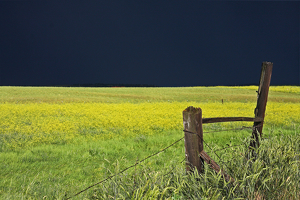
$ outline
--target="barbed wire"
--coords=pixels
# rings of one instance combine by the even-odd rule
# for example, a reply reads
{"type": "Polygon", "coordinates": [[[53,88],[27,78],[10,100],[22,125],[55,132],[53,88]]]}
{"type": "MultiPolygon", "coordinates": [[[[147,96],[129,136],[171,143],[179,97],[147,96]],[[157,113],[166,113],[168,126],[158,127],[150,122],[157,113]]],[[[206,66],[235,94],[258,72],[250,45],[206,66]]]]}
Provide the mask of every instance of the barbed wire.
{"type": "Polygon", "coordinates": [[[239,128],[227,129],[220,130],[214,131],[203,132],[203,133],[207,133],[222,132],[233,131],[237,130],[252,129],[252,130],[261,126],[263,125],[258,125],[256,126],[250,126],[252,127],[248,126],[250,127],[243,126],[239,128]]]}
{"type": "Polygon", "coordinates": [[[167,149],[174,145],[183,139],[185,138],[183,137],[179,139],[170,145],[166,147],[160,151],[157,152],[143,159],[128,167],[124,169],[118,173],[114,175],[112,175],[103,180],[100,181],[82,190],[74,195],[67,198],[65,199],[67,200],[80,194],[95,186],[108,180],[120,174],[121,174],[126,171],[129,170],[129,169],[134,167],[146,160],[160,153],[165,151],[167,149]]]}
{"type": "MultiPolygon", "coordinates": [[[[126,168],[116,174],[107,177],[107,178],[100,181],[84,189],[70,197],[66,198],[66,200],[70,199],[86,191],[91,188],[108,180],[111,179],[116,176],[123,173],[128,170],[140,164],[144,161],[158,154],[163,152],[167,149],[174,145],[186,137],[182,137],[170,145],[159,151],[155,153],[150,155],[145,158],[126,168]]],[[[216,152],[227,148],[231,148],[232,146],[217,150],[213,150],[205,141],[204,139],[200,137],[197,133],[195,133],[188,131],[184,130],[184,131],[189,133],[196,134],[205,144],[219,159],[230,171],[232,171],[222,160],[218,154],[216,152]]],[[[202,133],[212,133],[217,132],[230,131],[248,129],[254,129],[262,125],[257,125],[259,126],[245,127],[230,129],[221,130],[204,132],[202,133]]],[[[175,165],[168,173],[167,173],[162,176],[165,176],[171,173],[176,167],[175,165]]],[[[183,163],[182,162],[187,159],[185,158],[179,163],[183,163]]],[[[237,145],[235,146],[239,146],[241,145],[237,145]]]]}
{"type": "MultiPolygon", "coordinates": [[[[244,126],[240,128],[232,129],[221,130],[224,131],[237,130],[250,129],[254,130],[255,128],[257,131],[257,128],[262,126],[263,125],[259,125],[255,126],[249,127],[244,127],[244,126]]],[[[246,144],[246,142],[243,142],[240,144],[229,146],[227,143],[228,147],[226,147],[219,149],[214,150],[215,152],[218,151],[224,150],[229,148],[241,146],[246,144]]],[[[209,132],[203,132],[206,133],[211,133],[209,132]]]]}
{"type": "MultiPolygon", "coordinates": [[[[192,134],[196,134],[202,141],[211,151],[211,152],[215,154],[222,163],[225,166],[232,172],[233,172],[231,168],[229,168],[221,158],[216,152],[216,151],[211,148],[205,141],[202,136],[202,139],[198,133],[196,133],[185,130],[182,131],[187,132],[192,134]]],[[[263,125],[258,125],[256,126],[246,127],[244,126],[240,128],[228,129],[215,131],[203,132],[204,133],[208,133],[219,132],[228,131],[239,130],[250,129],[254,130],[263,125]]],[[[229,147],[228,147],[226,148],[231,148],[229,147]]],[[[241,146],[240,144],[239,146],[241,146]]]]}
{"type": "Polygon", "coordinates": [[[227,149],[229,148],[241,146],[246,144],[244,141],[243,143],[236,145],[229,146],[228,144],[228,147],[226,147],[219,149],[214,150],[215,152],[227,149]]]}
{"type": "Polygon", "coordinates": [[[197,135],[199,139],[203,140],[202,141],[211,151],[212,152],[216,155],[223,164],[229,169],[229,167],[225,164],[217,153],[215,153],[213,149],[206,143],[204,139],[199,136],[199,134],[185,130],[182,131],[193,134],[196,134],[197,135]]]}

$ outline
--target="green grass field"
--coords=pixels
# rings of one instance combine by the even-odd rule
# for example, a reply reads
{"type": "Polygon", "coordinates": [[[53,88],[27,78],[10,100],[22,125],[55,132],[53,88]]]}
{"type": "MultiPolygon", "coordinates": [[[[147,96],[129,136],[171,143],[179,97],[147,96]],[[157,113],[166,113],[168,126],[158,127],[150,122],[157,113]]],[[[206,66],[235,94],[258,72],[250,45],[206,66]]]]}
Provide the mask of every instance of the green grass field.
{"type": "MultiPolygon", "coordinates": [[[[201,107],[206,117],[246,115],[252,117],[256,102],[255,87],[193,87],[171,88],[78,88],[32,87],[0,87],[0,199],[65,199],[111,175],[116,174],[123,169],[162,149],[183,137],[182,112],[187,106],[201,107]]],[[[251,130],[204,133],[204,140],[221,156],[222,160],[218,159],[208,147],[204,147],[211,157],[216,161],[235,179],[238,184],[227,184],[220,175],[216,174],[205,165],[205,174],[186,175],[184,159],[184,141],[179,142],[165,151],[149,159],[121,174],[80,194],[72,199],[200,199],[233,199],[237,198],[246,199],[298,199],[300,195],[299,173],[300,123],[298,116],[300,112],[300,87],[270,87],[264,131],[264,138],[255,162],[246,159],[251,130]],[[243,145],[223,150],[219,149],[239,144],[243,145]]],[[[249,122],[243,123],[239,122],[204,126],[204,132],[253,125],[249,122]]]]}
{"type": "MultiPolygon", "coordinates": [[[[257,90],[256,85],[252,88],[248,89],[243,89],[246,87],[187,87],[165,88],[162,87],[154,88],[86,88],[44,87],[0,87],[0,102],[27,103],[32,102],[36,103],[45,102],[53,103],[86,102],[116,103],[125,102],[137,103],[146,102],[157,102],[174,101],[181,102],[185,101],[208,102],[221,102],[222,99],[229,102],[256,102],[256,95],[255,90],[257,90]]],[[[300,95],[299,87],[296,86],[286,91],[281,87],[271,86],[269,94],[268,102],[284,102],[299,103],[299,93],[300,95]],[[279,90],[275,88],[281,88],[279,90]],[[291,90],[295,88],[295,91],[291,90]]]]}

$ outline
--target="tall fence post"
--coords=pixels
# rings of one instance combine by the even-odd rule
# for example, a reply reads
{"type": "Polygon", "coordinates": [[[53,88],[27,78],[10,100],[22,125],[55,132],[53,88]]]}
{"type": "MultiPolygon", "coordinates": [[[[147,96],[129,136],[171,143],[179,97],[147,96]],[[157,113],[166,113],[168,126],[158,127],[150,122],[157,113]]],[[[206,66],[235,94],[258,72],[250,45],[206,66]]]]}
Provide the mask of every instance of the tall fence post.
{"type": "Polygon", "coordinates": [[[197,169],[199,173],[203,173],[204,169],[203,159],[199,157],[199,153],[203,150],[203,139],[202,118],[202,112],[201,108],[195,108],[191,106],[190,106],[183,111],[183,121],[185,137],[185,145],[186,167],[186,171],[189,172],[193,171],[195,167],[197,169]]]}
{"type": "Polygon", "coordinates": [[[257,92],[257,105],[254,111],[255,117],[256,118],[260,118],[263,120],[258,122],[254,122],[254,126],[252,134],[252,139],[253,139],[250,143],[250,147],[254,148],[259,147],[259,138],[258,131],[260,135],[260,137],[262,136],[262,132],[265,114],[266,107],[267,103],[269,89],[271,78],[273,63],[269,62],[263,62],[262,65],[261,74],[258,91],[257,92]]]}

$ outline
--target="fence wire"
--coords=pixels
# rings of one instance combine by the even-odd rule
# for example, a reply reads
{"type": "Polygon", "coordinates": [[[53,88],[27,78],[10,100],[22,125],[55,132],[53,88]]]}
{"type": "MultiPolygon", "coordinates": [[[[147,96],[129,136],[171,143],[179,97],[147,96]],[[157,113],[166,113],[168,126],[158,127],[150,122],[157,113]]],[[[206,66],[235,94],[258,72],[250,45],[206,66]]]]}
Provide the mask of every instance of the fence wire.
{"type": "MultiPolygon", "coordinates": [[[[211,151],[210,152],[214,153],[217,157],[222,163],[222,164],[227,167],[226,168],[232,172],[234,171],[226,165],[221,158],[216,152],[217,151],[219,151],[225,149],[233,147],[231,146],[224,148],[216,150],[212,150],[214,149],[210,147],[203,138],[204,137],[199,137],[201,136],[197,133],[192,132],[185,130],[182,131],[192,134],[196,134],[202,141],[211,151]]],[[[221,132],[230,131],[241,130],[248,129],[257,130],[258,126],[259,127],[263,125],[259,125],[255,126],[247,127],[244,126],[240,128],[228,129],[220,130],[216,131],[202,132],[204,133],[208,133],[221,132]]],[[[240,146],[245,144],[246,143],[241,143],[243,144],[235,145],[236,146],[240,146]]]]}
{"type": "MultiPolygon", "coordinates": [[[[144,161],[158,154],[163,152],[180,141],[184,139],[184,137],[182,137],[170,145],[159,151],[153,154],[152,154],[130,166],[124,169],[118,173],[114,175],[108,176],[107,178],[100,181],[84,189],[70,197],[66,198],[66,200],[70,199],[86,191],[91,188],[104,182],[116,176],[121,174],[130,169],[140,164],[144,161]]],[[[229,129],[214,131],[202,132],[205,133],[210,133],[228,131],[233,131],[238,130],[251,129],[253,130],[257,128],[262,125],[257,125],[259,126],[243,127],[239,128],[229,129]]],[[[216,152],[222,150],[233,147],[234,146],[231,146],[224,148],[216,150],[214,150],[207,144],[203,138],[202,139],[203,143],[209,148],[228,169],[232,172],[232,170],[224,163],[220,157],[216,152]]],[[[169,172],[163,175],[165,176],[171,173],[176,167],[175,165],[169,172]]],[[[193,134],[196,134],[200,139],[201,137],[196,133],[191,132],[184,130],[183,131],[193,134]]],[[[244,143],[239,145],[233,145],[236,146],[240,146],[246,144],[244,143]]],[[[184,162],[186,159],[185,157],[180,163],[184,162]]]]}
{"type": "Polygon", "coordinates": [[[76,196],[84,192],[93,187],[110,179],[120,174],[121,174],[126,171],[138,165],[144,161],[160,153],[165,151],[167,149],[174,145],[183,139],[185,138],[183,137],[181,138],[170,145],[166,147],[160,151],[157,152],[143,159],[128,167],[124,169],[118,173],[114,175],[112,175],[103,180],[101,180],[101,181],[94,184],[82,190],[74,195],[67,198],[66,200],[76,196]]]}

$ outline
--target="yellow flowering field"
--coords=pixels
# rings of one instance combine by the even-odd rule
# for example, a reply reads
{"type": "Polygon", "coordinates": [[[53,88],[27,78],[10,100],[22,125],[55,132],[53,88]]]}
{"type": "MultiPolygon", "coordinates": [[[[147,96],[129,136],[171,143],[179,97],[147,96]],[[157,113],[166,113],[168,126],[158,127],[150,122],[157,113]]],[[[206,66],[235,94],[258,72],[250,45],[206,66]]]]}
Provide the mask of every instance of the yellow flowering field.
{"type": "MultiPolygon", "coordinates": [[[[6,103],[0,104],[1,115],[0,116],[0,145],[10,149],[27,147],[42,144],[68,143],[83,139],[94,140],[115,138],[118,137],[131,137],[142,134],[145,135],[162,134],[166,131],[171,130],[182,130],[182,111],[189,106],[200,107],[203,111],[203,117],[226,117],[230,116],[235,117],[241,116],[248,117],[253,117],[256,103],[227,102],[223,104],[219,102],[209,102],[205,103],[189,102],[158,102],[154,103],[69,103],[61,104],[39,103],[30,103],[24,104],[6,103]]],[[[300,104],[292,103],[268,102],[266,114],[266,125],[287,126],[294,124],[300,124],[300,104]]],[[[237,122],[238,125],[252,126],[251,122],[237,122]]],[[[230,123],[222,123],[221,126],[225,128],[233,125],[230,123]]]]}

